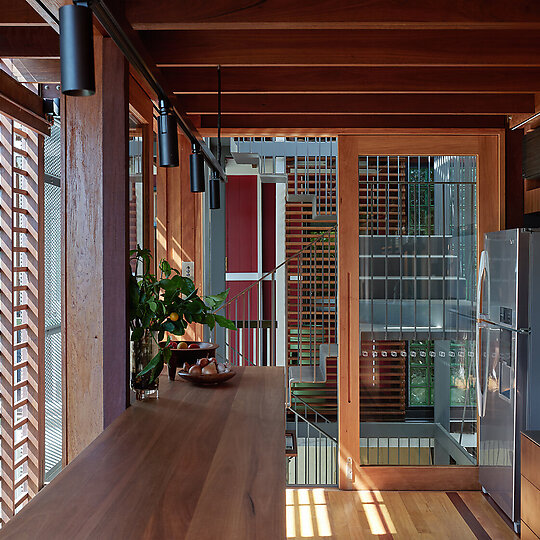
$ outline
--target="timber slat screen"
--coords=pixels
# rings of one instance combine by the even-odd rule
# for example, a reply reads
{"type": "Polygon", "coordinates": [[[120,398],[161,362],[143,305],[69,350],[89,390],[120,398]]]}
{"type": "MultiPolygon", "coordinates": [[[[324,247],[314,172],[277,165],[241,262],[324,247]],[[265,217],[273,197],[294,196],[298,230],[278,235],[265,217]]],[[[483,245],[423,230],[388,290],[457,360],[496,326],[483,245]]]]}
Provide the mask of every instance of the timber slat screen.
{"type": "Polygon", "coordinates": [[[407,352],[406,341],[361,341],[360,373],[360,421],[396,421],[403,420],[405,416],[406,400],[406,366],[407,352]]]}
{"type": "Polygon", "coordinates": [[[1,276],[0,297],[0,386],[1,408],[0,442],[1,454],[1,523],[5,523],[26,504],[29,499],[36,494],[42,485],[44,396],[43,385],[44,320],[43,315],[43,176],[39,168],[43,158],[43,136],[0,114],[0,272],[1,276]]]}
{"type": "MultiPolygon", "coordinates": [[[[301,257],[292,259],[287,266],[287,352],[289,365],[319,365],[319,352],[321,344],[337,342],[335,305],[327,299],[336,297],[336,248],[333,234],[328,241],[317,246],[314,254],[308,251],[301,257]]],[[[288,196],[286,206],[286,258],[293,256],[312,242],[320,235],[330,231],[336,224],[337,142],[331,138],[329,155],[318,152],[314,155],[300,154],[286,157],[287,190],[288,196]]],[[[294,392],[320,413],[332,416],[337,413],[337,358],[328,357],[326,367],[326,382],[312,382],[294,383],[294,392]]],[[[305,143],[312,142],[321,146],[320,139],[305,138],[305,143]]],[[[295,142],[302,142],[300,137],[295,142]]]]}

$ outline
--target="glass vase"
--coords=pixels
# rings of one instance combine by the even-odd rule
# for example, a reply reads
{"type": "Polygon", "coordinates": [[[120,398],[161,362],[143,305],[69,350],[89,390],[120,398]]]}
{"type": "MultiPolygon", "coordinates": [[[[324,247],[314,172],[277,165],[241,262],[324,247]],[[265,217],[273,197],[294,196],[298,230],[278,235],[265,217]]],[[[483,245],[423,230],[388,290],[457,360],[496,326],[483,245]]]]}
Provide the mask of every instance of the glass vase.
{"type": "Polygon", "coordinates": [[[135,394],[137,400],[158,399],[159,376],[151,383],[151,371],[141,376],[137,376],[157,353],[157,346],[149,330],[145,330],[143,335],[140,340],[135,341],[131,341],[131,387],[135,394]]]}

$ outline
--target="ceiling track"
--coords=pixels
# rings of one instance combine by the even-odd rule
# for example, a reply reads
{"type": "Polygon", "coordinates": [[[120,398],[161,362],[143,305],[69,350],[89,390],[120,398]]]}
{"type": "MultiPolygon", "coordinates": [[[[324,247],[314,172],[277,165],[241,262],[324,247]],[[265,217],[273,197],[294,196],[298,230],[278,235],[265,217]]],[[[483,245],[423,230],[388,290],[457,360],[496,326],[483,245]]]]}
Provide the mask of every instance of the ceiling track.
{"type": "MultiPolygon", "coordinates": [[[[90,7],[99,22],[107,33],[113,40],[129,62],[141,75],[147,82],[159,99],[163,99],[170,103],[169,98],[162,86],[143,59],[105,3],[101,0],[94,0],[78,1],[74,0],[74,4],[85,4],[90,7]]],[[[226,174],[221,164],[202,139],[195,134],[175,107],[171,103],[171,111],[177,123],[182,131],[190,141],[192,145],[199,146],[207,164],[216,174],[222,181],[226,182],[226,174]]]]}

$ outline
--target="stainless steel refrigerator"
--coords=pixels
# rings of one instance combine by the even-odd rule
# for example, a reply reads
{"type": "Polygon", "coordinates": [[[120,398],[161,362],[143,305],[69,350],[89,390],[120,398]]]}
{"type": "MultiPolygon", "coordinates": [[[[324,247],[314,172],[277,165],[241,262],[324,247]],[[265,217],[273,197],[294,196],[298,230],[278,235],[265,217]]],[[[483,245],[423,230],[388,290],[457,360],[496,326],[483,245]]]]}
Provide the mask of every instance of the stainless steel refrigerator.
{"type": "Polygon", "coordinates": [[[540,429],[540,230],[514,229],[486,234],[480,259],[477,286],[477,333],[476,338],[477,400],[479,420],[479,452],[480,482],[484,491],[489,494],[514,523],[517,531],[520,518],[520,431],[527,429],[540,429]]]}

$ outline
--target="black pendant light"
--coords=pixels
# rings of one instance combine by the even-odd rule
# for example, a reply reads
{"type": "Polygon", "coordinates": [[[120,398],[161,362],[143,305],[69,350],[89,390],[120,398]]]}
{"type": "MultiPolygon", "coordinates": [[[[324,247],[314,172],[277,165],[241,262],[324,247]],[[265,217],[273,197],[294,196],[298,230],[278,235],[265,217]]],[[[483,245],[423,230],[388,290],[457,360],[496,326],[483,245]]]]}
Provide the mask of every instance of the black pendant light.
{"type": "Polygon", "coordinates": [[[171,113],[168,103],[164,100],[160,100],[160,113],[158,121],[159,162],[160,167],[177,167],[179,163],[178,143],[177,124],[175,117],[171,113]]]}
{"type": "Polygon", "coordinates": [[[220,195],[221,183],[219,177],[216,173],[213,173],[211,179],[209,183],[209,192],[210,196],[209,201],[209,205],[210,209],[220,209],[220,195]]]}
{"type": "Polygon", "coordinates": [[[90,96],[95,94],[95,84],[92,11],[87,5],[74,5],[68,4],[61,7],[59,11],[61,76],[61,85],[62,93],[69,96],[90,96]]]}
{"type": "Polygon", "coordinates": [[[195,193],[204,192],[205,190],[204,159],[199,146],[194,144],[190,158],[190,178],[191,192],[195,193]]]}

